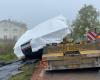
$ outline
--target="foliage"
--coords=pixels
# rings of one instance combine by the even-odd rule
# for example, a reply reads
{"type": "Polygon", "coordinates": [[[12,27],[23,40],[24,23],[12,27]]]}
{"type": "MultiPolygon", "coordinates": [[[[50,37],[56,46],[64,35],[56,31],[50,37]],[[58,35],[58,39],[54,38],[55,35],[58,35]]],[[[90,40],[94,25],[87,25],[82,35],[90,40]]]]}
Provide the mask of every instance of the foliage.
{"type": "Polygon", "coordinates": [[[74,33],[73,37],[76,38],[82,37],[85,33],[86,32],[86,28],[88,28],[90,30],[94,30],[94,28],[96,28],[100,25],[99,22],[98,17],[99,19],[99,12],[95,9],[97,8],[95,8],[91,5],[83,5],[85,6],[80,9],[78,14],[75,20],[72,24],[73,30],[73,35],[74,33]]]}

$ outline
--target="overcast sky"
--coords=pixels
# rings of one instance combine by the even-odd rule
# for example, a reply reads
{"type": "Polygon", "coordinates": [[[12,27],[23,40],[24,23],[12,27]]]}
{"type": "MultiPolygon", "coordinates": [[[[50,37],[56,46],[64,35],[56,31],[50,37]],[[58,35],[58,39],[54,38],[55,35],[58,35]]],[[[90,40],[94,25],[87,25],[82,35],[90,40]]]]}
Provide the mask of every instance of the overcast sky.
{"type": "Polygon", "coordinates": [[[29,28],[30,27],[33,27],[38,24],[48,19],[58,15],[60,14],[64,15],[67,19],[68,20],[71,22],[74,18],[75,20],[75,15],[76,17],[77,13],[81,7],[85,4],[90,4],[94,5],[95,8],[97,8],[97,10],[100,10],[100,0],[0,0],[0,20],[11,18],[13,20],[15,20],[23,22],[27,24],[29,28]]]}

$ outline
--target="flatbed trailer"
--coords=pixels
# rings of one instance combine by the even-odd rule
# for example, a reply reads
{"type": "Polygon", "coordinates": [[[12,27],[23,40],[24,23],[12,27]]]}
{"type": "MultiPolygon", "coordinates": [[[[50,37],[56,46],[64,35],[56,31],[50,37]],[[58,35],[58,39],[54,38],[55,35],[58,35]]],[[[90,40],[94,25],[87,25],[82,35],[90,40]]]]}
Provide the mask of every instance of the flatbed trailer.
{"type": "Polygon", "coordinates": [[[88,69],[93,68],[98,68],[99,70],[100,64],[100,50],[96,50],[95,45],[93,46],[92,44],[92,47],[90,46],[91,47],[84,45],[85,46],[81,45],[78,44],[78,46],[76,45],[68,44],[70,45],[66,44],[68,45],[63,44],[63,45],[61,44],[59,44],[55,46],[50,46],[46,47],[46,52],[43,56],[42,59],[43,57],[43,62],[44,60],[47,64],[47,68],[44,70],[56,70],[71,69],[83,69],[88,68],[86,69],[90,68],[88,69]]]}

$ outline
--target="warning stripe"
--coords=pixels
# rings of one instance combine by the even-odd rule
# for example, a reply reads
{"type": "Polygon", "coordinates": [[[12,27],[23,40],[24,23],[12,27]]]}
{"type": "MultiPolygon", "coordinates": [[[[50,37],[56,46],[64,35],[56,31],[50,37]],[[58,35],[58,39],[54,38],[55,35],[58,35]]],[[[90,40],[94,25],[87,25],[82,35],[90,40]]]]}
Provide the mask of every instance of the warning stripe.
{"type": "Polygon", "coordinates": [[[90,40],[95,40],[95,37],[93,36],[89,33],[87,35],[90,40]]]}
{"type": "Polygon", "coordinates": [[[92,40],[93,39],[89,36],[87,36],[88,38],[88,40],[92,40]]]}
{"type": "Polygon", "coordinates": [[[92,32],[90,32],[88,33],[92,35],[90,36],[93,36],[95,38],[96,37],[96,33],[92,32]]]}
{"type": "Polygon", "coordinates": [[[96,38],[96,33],[92,32],[88,32],[87,34],[88,40],[95,40],[96,38]]]}

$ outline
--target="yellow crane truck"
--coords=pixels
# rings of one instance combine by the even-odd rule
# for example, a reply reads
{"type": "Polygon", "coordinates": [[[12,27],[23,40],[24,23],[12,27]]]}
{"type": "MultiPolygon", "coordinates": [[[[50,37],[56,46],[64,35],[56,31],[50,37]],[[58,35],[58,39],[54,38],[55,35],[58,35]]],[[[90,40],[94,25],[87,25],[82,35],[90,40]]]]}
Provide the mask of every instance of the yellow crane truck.
{"type": "Polygon", "coordinates": [[[94,68],[99,69],[100,67],[100,50],[97,50],[96,47],[97,45],[94,43],[89,43],[85,42],[77,43],[67,42],[63,42],[63,43],[51,45],[47,45],[44,49],[44,53],[45,52],[42,57],[43,61],[45,61],[47,63],[46,70],[56,70],[71,69],[92,69],[90,68],[96,69],[94,68]]]}

